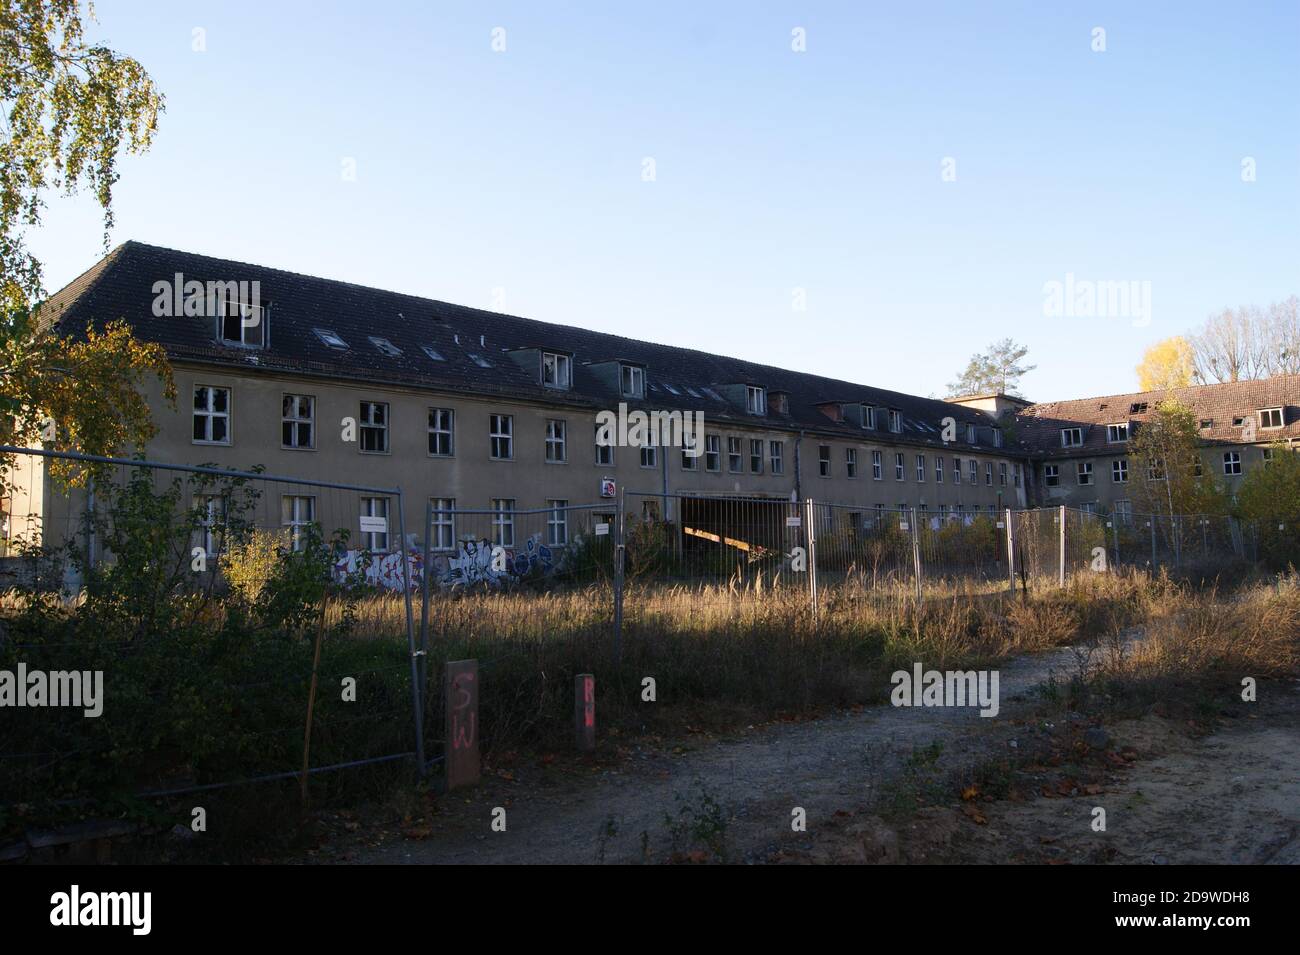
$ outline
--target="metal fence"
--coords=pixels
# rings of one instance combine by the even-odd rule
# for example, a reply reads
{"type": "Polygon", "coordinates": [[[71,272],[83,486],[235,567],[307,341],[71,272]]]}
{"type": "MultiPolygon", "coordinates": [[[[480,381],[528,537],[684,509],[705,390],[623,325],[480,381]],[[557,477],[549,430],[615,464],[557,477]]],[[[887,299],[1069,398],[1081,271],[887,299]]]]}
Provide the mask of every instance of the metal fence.
{"type": "Polygon", "coordinates": [[[0,668],[14,674],[86,674],[85,694],[99,681],[98,714],[86,716],[86,707],[35,705],[9,710],[0,725],[0,803],[76,796],[76,788],[118,766],[122,783],[142,795],[176,794],[277,779],[303,779],[335,769],[424,758],[411,595],[421,553],[406,533],[402,490],[151,461],[118,459],[1,446],[16,472],[6,476],[13,491],[4,499],[0,569],[0,668]],[[328,603],[295,610],[290,592],[303,572],[330,576],[339,587],[387,586],[405,595],[405,611],[390,621],[392,641],[333,639],[342,607],[328,603]],[[265,623],[276,610],[289,616],[265,623]]]}
{"type": "MultiPolygon", "coordinates": [[[[1097,514],[1067,507],[1007,510],[896,508],[808,500],[632,491],[591,503],[554,500],[531,510],[502,499],[485,508],[457,508],[449,498],[421,497],[423,531],[409,532],[403,491],[230,470],[0,447],[16,460],[25,497],[10,496],[0,516],[0,635],[0,665],[50,670],[103,669],[108,700],[129,699],[133,724],[55,716],[58,730],[33,734],[51,745],[26,746],[23,718],[0,725],[0,772],[4,794],[29,795],[54,769],[75,779],[75,767],[131,743],[149,717],[186,719],[213,713],[210,751],[142,768],[151,791],[178,791],[294,776],[306,769],[310,773],[412,757],[424,772],[440,715],[434,712],[427,677],[430,629],[441,604],[474,589],[585,587],[597,601],[608,597],[612,640],[617,656],[626,594],[659,585],[804,590],[815,613],[822,593],[844,584],[922,596],[954,587],[1061,586],[1074,574],[1123,566],[1189,568],[1246,560],[1299,559],[1295,531],[1249,526],[1224,517],[1097,514]],[[339,586],[365,584],[394,594],[374,628],[395,640],[326,640],[316,656],[311,640],[253,642],[233,658],[219,653],[219,622],[241,605],[203,602],[232,588],[261,594],[296,555],[317,546],[329,548],[329,575],[339,586]],[[135,587],[151,600],[192,600],[190,620],[206,622],[211,640],[190,646],[151,627],[145,601],[138,631],[104,639],[73,633],[79,608],[108,592],[135,587]],[[25,601],[63,594],[70,630],[34,634],[19,625],[25,601]],[[51,479],[55,470],[81,469],[81,482],[68,490],[51,479]],[[162,677],[131,668],[141,659],[156,659],[162,677]],[[354,698],[340,699],[338,679],[354,680],[354,698]],[[274,746],[249,742],[275,736],[274,746]]],[[[325,632],[326,611],[307,631],[325,632]]]]}

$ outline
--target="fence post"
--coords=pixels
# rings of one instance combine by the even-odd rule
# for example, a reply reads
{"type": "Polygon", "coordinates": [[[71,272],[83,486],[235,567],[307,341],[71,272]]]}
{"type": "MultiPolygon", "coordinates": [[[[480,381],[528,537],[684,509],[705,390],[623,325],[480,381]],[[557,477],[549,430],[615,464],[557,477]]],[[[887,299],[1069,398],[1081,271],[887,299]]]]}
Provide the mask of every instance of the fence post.
{"type": "Polygon", "coordinates": [[[1113,563],[1117,568],[1120,562],[1120,551],[1118,533],[1118,529],[1119,519],[1118,514],[1112,513],[1111,518],[1112,537],[1113,541],[1114,555],[1113,563]]]}
{"type": "Polygon", "coordinates": [[[1012,509],[1008,507],[1005,511],[1006,531],[1006,543],[1008,566],[1009,593],[1014,596],[1015,586],[1015,559],[1014,536],[1012,514],[1012,509]]]}
{"type": "Polygon", "coordinates": [[[426,515],[422,565],[423,569],[421,615],[419,648],[420,652],[420,679],[421,713],[427,711],[427,666],[428,634],[430,622],[430,607],[432,546],[431,544],[433,508],[432,499],[426,502],[426,515]]]}
{"type": "Polygon", "coordinates": [[[1154,572],[1157,564],[1156,529],[1155,523],[1156,519],[1156,514],[1151,514],[1148,524],[1151,530],[1150,538],[1151,552],[1151,564],[1152,572],[1154,572]]]}
{"type": "Polygon", "coordinates": [[[814,502],[811,497],[805,500],[805,509],[806,539],[808,543],[807,566],[809,589],[810,608],[815,619],[818,612],[818,595],[816,549],[816,536],[814,502]]]}
{"type": "Polygon", "coordinates": [[[592,751],[595,747],[595,715],[594,692],[594,674],[578,674],[575,678],[575,720],[576,746],[579,751],[592,751]]]}
{"type": "Polygon", "coordinates": [[[1067,509],[1065,505],[1059,505],[1059,553],[1058,586],[1064,589],[1066,577],[1066,517],[1067,509]]]}
{"type": "Polygon", "coordinates": [[[909,509],[910,517],[915,587],[916,597],[919,604],[922,599],[922,572],[919,541],[919,528],[917,522],[917,511],[914,507],[909,509]]]}
{"type": "Polygon", "coordinates": [[[423,736],[423,713],[421,695],[421,670],[420,661],[424,652],[416,648],[410,576],[410,562],[405,539],[404,492],[397,488],[399,535],[402,561],[406,622],[411,668],[412,690],[415,724],[417,765],[421,776],[425,774],[427,767],[425,756],[423,736]]]}
{"type": "Polygon", "coordinates": [[[616,666],[621,663],[625,549],[624,544],[625,500],[625,491],[620,486],[618,493],[614,532],[614,657],[616,666]]]}

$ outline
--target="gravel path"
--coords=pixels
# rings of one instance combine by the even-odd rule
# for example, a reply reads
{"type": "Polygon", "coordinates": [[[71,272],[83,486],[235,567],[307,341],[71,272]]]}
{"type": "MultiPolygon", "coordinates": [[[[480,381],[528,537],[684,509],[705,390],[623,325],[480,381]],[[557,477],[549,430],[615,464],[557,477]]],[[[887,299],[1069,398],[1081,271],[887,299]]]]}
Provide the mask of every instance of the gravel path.
{"type": "Polygon", "coordinates": [[[662,859],[672,848],[666,813],[676,814],[682,804],[698,806],[705,791],[727,810],[726,840],[729,860],[761,858],[791,836],[791,809],[803,807],[810,831],[837,811],[863,803],[883,780],[896,773],[914,748],[942,742],[947,770],[975,760],[994,746],[1005,746],[1019,700],[1055,672],[1066,677],[1077,668],[1073,649],[1064,648],[1010,660],[999,667],[1001,711],[995,717],[980,718],[977,707],[872,707],[800,723],[784,723],[750,729],[677,756],[648,756],[567,786],[516,793],[508,803],[506,832],[491,831],[491,800],[468,800],[469,824],[435,834],[432,838],[363,850],[350,858],[357,863],[612,863],[662,859]]]}

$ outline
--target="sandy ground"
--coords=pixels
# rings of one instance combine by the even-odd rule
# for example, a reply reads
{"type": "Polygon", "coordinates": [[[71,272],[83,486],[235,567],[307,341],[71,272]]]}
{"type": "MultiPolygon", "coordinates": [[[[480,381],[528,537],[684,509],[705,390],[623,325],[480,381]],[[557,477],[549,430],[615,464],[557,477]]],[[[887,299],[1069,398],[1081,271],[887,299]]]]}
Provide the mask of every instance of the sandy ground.
{"type": "Polygon", "coordinates": [[[857,863],[1014,862],[1085,863],[1300,862],[1300,684],[1271,684],[1258,703],[1217,721],[1217,732],[1155,713],[1108,727],[1111,739],[1104,749],[1081,742],[1088,722],[1076,714],[1046,721],[1038,688],[1052,675],[1064,679],[1076,668],[1074,651],[1064,649],[1014,660],[1000,667],[1002,708],[997,717],[981,718],[975,709],[868,707],[804,722],[770,724],[718,738],[700,734],[685,746],[606,746],[606,757],[504,761],[488,768],[479,789],[431,797],[398,826],[378,827],[345,815],[326,821],[313,861],[367,863],[626,863],[659,862],[857,863]],[[987,767],[1007,764],[1000,786],[986,785],[987,767]],[[1092,830],[1096,806],[1106,810],[1106,831],[1092,830]],[[504,809],[505,831],[491,828],[495,809],[504,809]],[[792,830],[796,808],[806,815],[805,831],[792,830]]]}

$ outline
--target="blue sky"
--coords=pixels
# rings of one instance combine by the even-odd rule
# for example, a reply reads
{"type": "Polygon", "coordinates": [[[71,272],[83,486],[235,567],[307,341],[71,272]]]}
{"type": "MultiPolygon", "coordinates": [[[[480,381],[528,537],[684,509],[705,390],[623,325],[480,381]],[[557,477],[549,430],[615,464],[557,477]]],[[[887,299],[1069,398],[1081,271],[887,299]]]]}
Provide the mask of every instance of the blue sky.
{"type": "MultiPolygon", "coordinates": [[[[1147,344],[1194,328],[1213,310],[1300,293],[1300,3],[556,3],[100,2],[93,37],[142,61],[168,98],[154,149],[122,163],[113,244],[130,238],[771,363],[919,394],[941,394],[972,353],[1005,336],[1027,344],[1036,369],[1022,387],[1036,401],[1132,390],[1135,365],[1147,344]],[[1150,282],[1150,319],[1108,316],[1044,317],[1044,283],[1077,280],[1150,282]],[[806,52],[791,50],[793,29],[805,30],[806,52]],[[1093,52],[1093,28],[1105,29],[1105,52],[1093,52]],[[1242,182],[1244,158],[1255,161],[1256,181],[1242,182]],[[955,181],[943,180],[944,158],[955,160],[955,181]],[[491,48],[496,27],[504,28],[505,51],[491,48]],[[642,178],[645,158],[654,159],[654,182],[642,178]]],[[[102,254],[102,232],[93,202],[54,198],[32,243],[56,289],[102,254]]]]}

